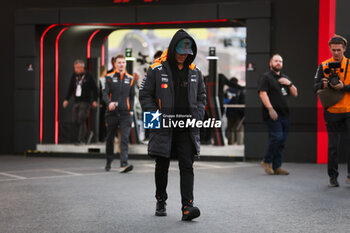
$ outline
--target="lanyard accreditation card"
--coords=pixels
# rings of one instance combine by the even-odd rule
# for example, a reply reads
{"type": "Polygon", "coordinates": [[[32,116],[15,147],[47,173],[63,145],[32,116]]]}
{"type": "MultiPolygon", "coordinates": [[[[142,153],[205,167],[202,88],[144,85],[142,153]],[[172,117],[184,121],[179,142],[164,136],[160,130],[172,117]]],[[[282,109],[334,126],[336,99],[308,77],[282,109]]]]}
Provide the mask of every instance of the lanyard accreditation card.
{"type": "Polygon", "coordinates": [[[77,82],[77,88],[76,86],[75,96],[77,97],[81,97],[82,93],[82,85],[84,78],[84,74],[80,80],[78,80],[78,77],[76,78],[77,82]]]}

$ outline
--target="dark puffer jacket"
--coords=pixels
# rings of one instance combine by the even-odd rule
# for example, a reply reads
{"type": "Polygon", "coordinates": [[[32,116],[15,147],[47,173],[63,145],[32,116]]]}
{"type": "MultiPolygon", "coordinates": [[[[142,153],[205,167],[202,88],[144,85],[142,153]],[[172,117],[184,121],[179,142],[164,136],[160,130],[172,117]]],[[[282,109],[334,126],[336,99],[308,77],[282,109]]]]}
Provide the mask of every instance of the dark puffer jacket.
{"type": "MultiPolygon", "coordinates": [[[[148,69],[146,76],[141,84],[139,98],[143,111],[155,111],[159,110],[163,115],[167,114],[171,115],[175,113],[174,105],[175,101],[174,85],[174,81],[171,70],[171,63],[175,61],[175,46],[181,39],[188,38],[192,40],[192,47],[193,55],[188,55],[188,56],[184,64],[188,69],[188,74],[187,78],[188,86],[188,103],[190,115],[197,120],[203,120],[205,109],[206,94],[205,87],[201,72],[192,62],[195,58],[197,52],[197,48],[195,42],[191,36],[183,30],[179,30],[173,37],[167,50],[162,54],[161,58],[157,59],[153,65],[148,69]]],[[[169,158],[171,153],[172,137],[173,128],[163,128],[159,129],[152,129],[150,132],[150,138],[148,146],[148,154],[152,156],[160,156],[169,158]]],[[[198,157],[200,153],[200,141],[199,128],[189,128],[192,141],[196,149],[198,157]]]]}

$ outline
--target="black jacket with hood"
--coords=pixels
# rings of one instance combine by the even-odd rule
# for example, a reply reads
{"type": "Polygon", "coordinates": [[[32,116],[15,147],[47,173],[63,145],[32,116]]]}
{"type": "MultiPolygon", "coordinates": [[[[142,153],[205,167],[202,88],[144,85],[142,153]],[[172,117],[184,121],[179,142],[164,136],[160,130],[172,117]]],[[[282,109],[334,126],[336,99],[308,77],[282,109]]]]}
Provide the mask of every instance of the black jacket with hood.
{"type": "MultiPolygon", "coordinates": [[[[168,49],[163,52],[161,58],[157,59],[154,64],[150,66],[140,88],[140,92],[139,97],[142,109],[146,112],[159,110],[162,114],[173,115],[175,114],[175,101],[174,80],[173,73],[171,69],[176,64],[175,57],[175,47],[181,39],[188,38],[192,41],[192,47],[193,55],[188,55],[183,67],[188,67],[187,82],[189,114],[197,120],[203,120],[204,116],[206,101],[206,94],[205,87],[201,72],[192,62],[195,58],[197,52],[197,48],[195,42],[191,36],[183,30],[179,30],[173,37],[169,45],[168,49]]],[[[151,129],[148,147],[148,154],[151,156],[160,156],[169,158],[171,154],[172,136],[173,128],[163,128],[159,129],[151,129]]],[[[200,153],[200,140],[199,129],[194,127],[189,129],[192,141],[196,149],[198,157],[200,153]]]]}

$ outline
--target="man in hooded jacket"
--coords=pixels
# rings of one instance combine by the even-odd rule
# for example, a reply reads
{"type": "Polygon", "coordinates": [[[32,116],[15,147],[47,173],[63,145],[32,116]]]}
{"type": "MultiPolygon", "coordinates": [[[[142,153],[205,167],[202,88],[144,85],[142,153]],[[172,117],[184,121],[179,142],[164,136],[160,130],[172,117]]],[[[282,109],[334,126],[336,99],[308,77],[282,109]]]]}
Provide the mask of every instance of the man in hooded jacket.
{"type": "MultiPolygon", "coordinates": [[[[159,111],[165,116],[181,116],[177,120],[186,120],[186,116],[191,116],[192,119],[199,120],[203,120],[205,108],[206,95],[205,88],[201,72],[192,62],[195,58],[197,51],[197,47],[195,41],[188,33],[183,30],[179,30],[175,34],[172,39],[167,50],[164,51],[162,55],[148,70],[147,74],[142,83],[140,89],[140,102],[144,112],[154,112],[159,111]]],[[[194,181],[193,166],[194,156],[199,155],[200,151],[200,143],[199,128],[191,127],[187,128],[171,127],[162,127],[159,129],[151,129],[148,147],[148,154],[155,159],[156,163],[155,173],[156,193],[157,202],[155,216],[166,216],[166,201],[168,197],[166,190],[168,178],[168,171],[171,157],[179,159],[180,177],[180,185],[182,201],[182,220],[187,221],[200,216],[200,212],[198,208],[193,206],[193,189],[194,181]]]]}

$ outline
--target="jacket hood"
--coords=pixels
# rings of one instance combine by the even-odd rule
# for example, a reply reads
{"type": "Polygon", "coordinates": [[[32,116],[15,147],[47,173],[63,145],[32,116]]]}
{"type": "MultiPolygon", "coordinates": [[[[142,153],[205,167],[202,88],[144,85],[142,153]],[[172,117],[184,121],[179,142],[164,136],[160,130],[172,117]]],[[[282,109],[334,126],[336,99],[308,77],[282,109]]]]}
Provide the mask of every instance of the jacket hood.
{"type": "Polygon", "coordinates": [[[191,48],[193,52],[193,56],[189,54],[186,60],[185,59],[184,67],[188,67],[194,60],[196,56],[197,52],[197,48],[196,44],[194,40],[187,32],[182,29],[179,29],[174,35],[168,47],[167,54],[167,59],[169,63],[172,67],[176,66],[175,53],[175,49],[178,42],[183,39],[187,38],[191,40],[192,42],[192,46],[191,48]]]}

